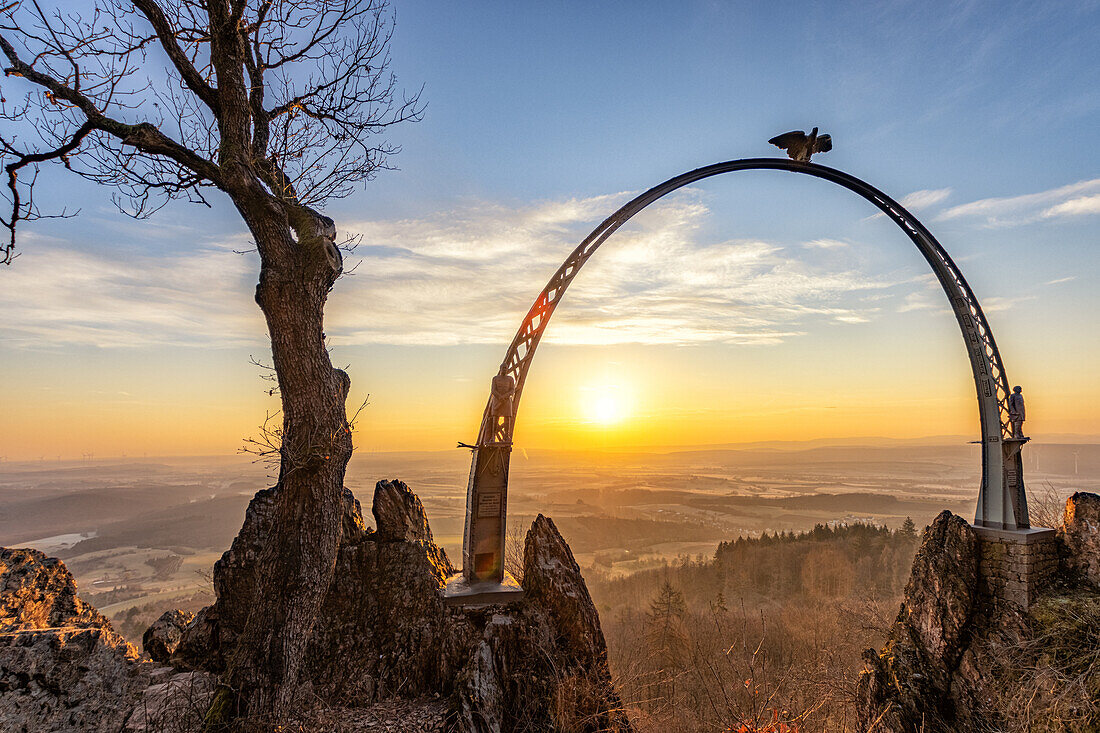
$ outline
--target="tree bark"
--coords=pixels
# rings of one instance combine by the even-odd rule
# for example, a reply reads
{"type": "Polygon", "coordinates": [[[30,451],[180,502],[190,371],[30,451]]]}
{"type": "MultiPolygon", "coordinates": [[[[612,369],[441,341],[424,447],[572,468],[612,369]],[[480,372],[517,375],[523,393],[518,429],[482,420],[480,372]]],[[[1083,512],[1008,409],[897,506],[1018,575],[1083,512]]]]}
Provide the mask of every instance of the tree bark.
{"type": "Polygon", "coordinates": [[[276,512],[267,547],[256,563],[253,605],[223,681],[235,704],[231,714],[250,728],[265,728],[282,721],[294,704],[306,647],[334,570],[342,524],[342,494],[345,469],[353,451],[345,404],[351,381],[345,372],[333,368],[325,343],[322,312],[330,289],[341,270],[340,256],[334,245],[335,228],[330,220],[302,206],[290,207],[264,196],[247,200],[234,199],[255,239],[263,263],[255,297],[266,319],[283,408],[279,479],[275,488],[276,512]]]}

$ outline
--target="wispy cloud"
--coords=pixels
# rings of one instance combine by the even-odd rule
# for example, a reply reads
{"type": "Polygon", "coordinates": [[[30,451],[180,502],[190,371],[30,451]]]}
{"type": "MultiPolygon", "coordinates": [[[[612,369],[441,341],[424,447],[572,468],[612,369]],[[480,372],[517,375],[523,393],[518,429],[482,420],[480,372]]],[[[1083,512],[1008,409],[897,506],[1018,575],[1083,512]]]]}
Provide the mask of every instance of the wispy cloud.
{"type": "Polygon", "coordinates": [[[907,294],[903,300],[902,304],[897,308],[898,312],[925,311],[949,312],[949,305],[937,286],[935,290],[930,289],[922,291],[915,291],[907,294]]]}
{"type": "MultiPolygon", "coordinates": [[[[861,317],[859,295],[890,286],[859,272],[820,271],[771,243],[754,240],[703,243],[697,229],[710,212],[695,194],[690,192],[654,205],[607,242],[572,285],[546,336],[552,342],[580,344],[700,342],[775,343],[804,332],[808,318],[839,319],[861,317]]],[[[591,225],[627,197],[620,195],[515,208],[480,206],[458,212],[444,212],[427,219],[360,223],[351,227],[364,235],[362,276],[333,299],[330,322],[341,343],[497,343],[509,340],[540,289],[591,225]]]]}
{"type": "MultiPolygon", "coordinates": [[[[927,209],[940,203],[947,199],[952,194],[953,189],[949,187],[948,188],[914,191],[902,197],[898,202],[906,209],[912,211],[918,211],[927,209]]],[[[880,212],[866,218],[873,219],[885,217],[884,213],[880,212]]]]}
{"type": "Polygon", "coordinates": [[[257,271],[256,262],[230,251],[247,240],[223,245],[208,245],[169,256],[138,255],[128,251],[85,252],[66,244],[39,242],[25,248],[15,264],[0,274],[0,307],[6,315],[0,333],[8,343],[29,346],[69,344],[115,347],[154,345],[215,345],[256,342],[264,336],[264,323],[251,298],[257,271]]]}
{"type": "MultiPolygon", "coordinates": [[[[859,324],[873,317],[882,294],[896,284],[858,271],[816,267],[808,255],[760,240],[705,241],[699,229],[710,213],[697,192],[687,191],[653,205],[613,236],[569,289],[546,339],[571,344],[724,342],[768,345],[805,333],[812,320],[859,324]]],[[[630,195],[619,194],[515,206],[484,202],[418,219],[351,222],[341,228],[362,234],[364,243],[348,261],[363,260],[354,275],[340,280],[330,300],[326,331],[332,345],[507,343],[541,287],[590,228],[630,195]]],[[[40,242],[3,275],[0,304],[6,316],[0,332],[9,342],[30,345],[80,344],[107,347],[178,344],[209,346],[265,343],[264,323],[252,299],[257,269],[256,255],[240,256],[231,250],[248,248],[243,236],[237,241],[214,243],[169,256],[140,255],[101,247],[91,254],[64,243],[40,242]]],[[[820,240],[807,246],[834,250],[846,256],[844,242],[820,240]]]]}
{"type": "Polygon", "coordinates": [[[1043,283],[1046,285],[1054,285],[1069,282],[1077,279],[1077,276],[1069,276],[1050,280],[1043,283]]]}
{"type": "Polygon", "coordinates": [[[939,215],[938,220],[970,218],[977,219],[983,226],[994,227],[1021,225],[1047,219],[1059,219],[1100,213],[1100,178],[1079,182],[1040,192],[1011,197],[987,198],[950,208],[939,215]]]}
{"type": "Polygon", "coordinates": [[[947,199],[952,193],[952,188],[947,188],[928,190],[919,190],[906,195],[898,202],[907,209],[916,210],[925,209],[940,203],[947,199]]]}
{"type": "Polygon", "coordinates": [[[823,238],[805,242],[803,244],[804,247],[812,249],[837,249],[849,247],[849,243],[844,241],[833,239],[827,239],[823,238]]]}
{"type": "Polygon", "coordinates": [[[1050,207],[1044,210],[1040,215],[1044,218],[1087,215],[1092,214],[1100,214],[1100,194],[1096,195],[1077,197],[1050,207]]]}

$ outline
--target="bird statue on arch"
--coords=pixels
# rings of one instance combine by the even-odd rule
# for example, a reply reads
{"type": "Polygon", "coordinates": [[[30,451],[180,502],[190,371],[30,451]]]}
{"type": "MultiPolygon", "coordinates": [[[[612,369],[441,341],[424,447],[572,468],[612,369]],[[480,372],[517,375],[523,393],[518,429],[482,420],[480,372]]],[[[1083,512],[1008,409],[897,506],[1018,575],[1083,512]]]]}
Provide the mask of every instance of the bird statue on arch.
{"type": "Polygon", "coordinates": [[[809,162],[813,154],[827,152],[832,149],[831,135],[825,134],[818,136],[818,128],[814,127],[808,136],[803,130],[787,132],[772,138],[769,143],[787,151],[788,156],[793,160],[801,162],[809,162]]]}

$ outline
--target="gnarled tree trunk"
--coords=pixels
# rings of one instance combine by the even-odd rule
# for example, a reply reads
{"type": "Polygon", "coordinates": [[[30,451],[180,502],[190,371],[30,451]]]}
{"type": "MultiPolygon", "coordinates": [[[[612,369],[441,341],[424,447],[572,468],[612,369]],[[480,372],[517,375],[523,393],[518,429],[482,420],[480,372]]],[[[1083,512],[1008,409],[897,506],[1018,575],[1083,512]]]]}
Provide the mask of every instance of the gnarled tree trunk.
{"type": "Polygon", "coordinates": [[[333,367],[326,348],[322,314],[329,290],[341,270],[341,259],[334,244],[335,228],[332,221],[304,207],[295,207],[283,215],[284,206],[247,207],[238,205],[255,238],[263,262],[255,297],[267,321],[283,410],[279,478],[274,492],[276,507],[271,536],[255,567],[255,591],[250,614],[224,678],[245,717],[262,713],[280,721],[293,704],[305,650],[334,569],[343,516],[342,492],[345,469],[353,451],[345,404],[351,381],[344,372],[333,367]]]}

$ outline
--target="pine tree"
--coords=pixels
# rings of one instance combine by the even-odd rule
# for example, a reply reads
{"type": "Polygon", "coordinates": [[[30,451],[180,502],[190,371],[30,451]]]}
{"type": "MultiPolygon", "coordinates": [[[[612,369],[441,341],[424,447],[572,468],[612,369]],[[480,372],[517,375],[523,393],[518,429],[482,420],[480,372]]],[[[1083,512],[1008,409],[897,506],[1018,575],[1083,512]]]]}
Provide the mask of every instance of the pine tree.
{"type": "Polygon", "coordinates": [[[904,521],[900,529],[900,534],[908,538],[916,538],[916,527],[914,522],[911,517],[907,516],[904,521]]]}

